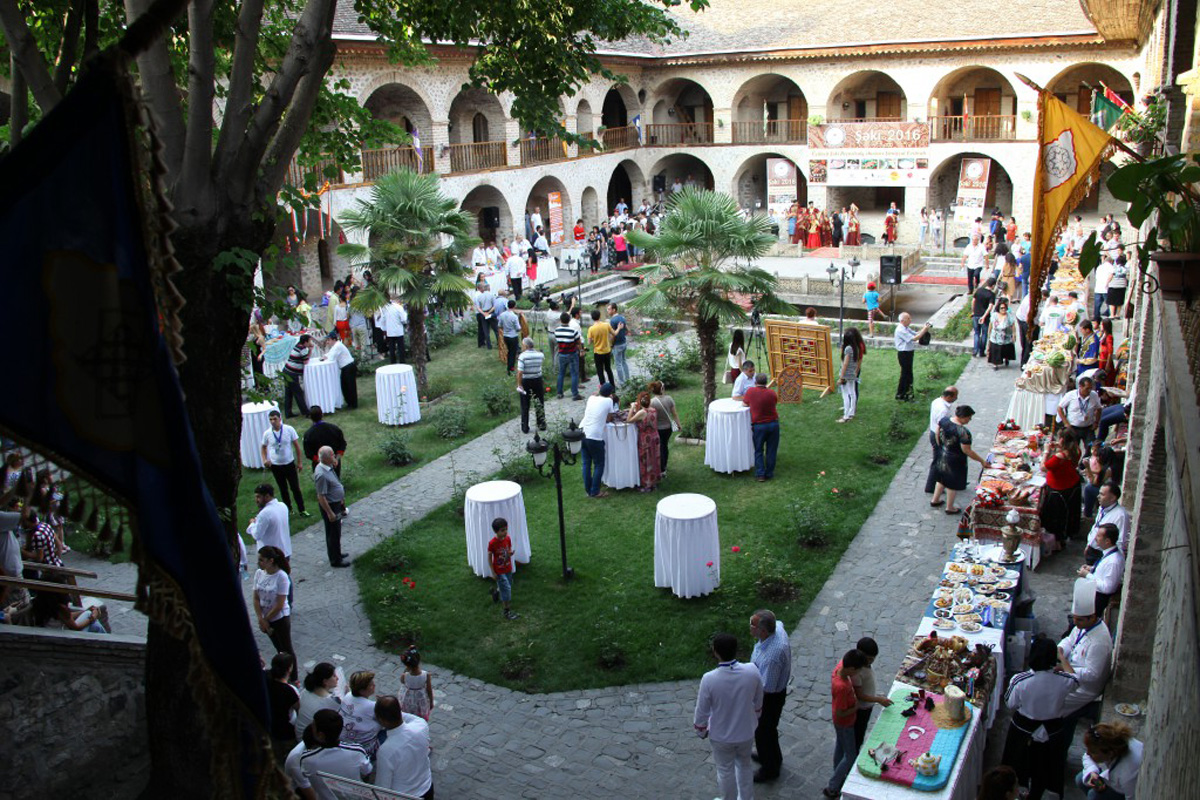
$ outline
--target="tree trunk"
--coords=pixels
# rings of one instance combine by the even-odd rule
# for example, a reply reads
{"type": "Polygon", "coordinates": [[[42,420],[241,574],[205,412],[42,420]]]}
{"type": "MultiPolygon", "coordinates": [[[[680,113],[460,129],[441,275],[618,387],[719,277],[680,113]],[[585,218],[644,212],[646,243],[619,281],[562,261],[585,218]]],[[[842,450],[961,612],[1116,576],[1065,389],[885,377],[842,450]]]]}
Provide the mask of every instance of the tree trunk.
{"type": "Polygon", "coordinates": [[[701,354],[703,371],[703,386],[705,403],[706,407],[714,401],[716,392],[715,374],[716,366],[716,344],[720,326],[719,319],[697,319],[695,325],[697,331],[701,354]]]}
{"type": "Polygon", "coordinates": [[[419,397],[428,391],[428,382],[426,365],[428,360],[428,339],[426,327],[426,314],[425,307],[408,306],[410,344],[413,366],[415,371],[419,397]]]}

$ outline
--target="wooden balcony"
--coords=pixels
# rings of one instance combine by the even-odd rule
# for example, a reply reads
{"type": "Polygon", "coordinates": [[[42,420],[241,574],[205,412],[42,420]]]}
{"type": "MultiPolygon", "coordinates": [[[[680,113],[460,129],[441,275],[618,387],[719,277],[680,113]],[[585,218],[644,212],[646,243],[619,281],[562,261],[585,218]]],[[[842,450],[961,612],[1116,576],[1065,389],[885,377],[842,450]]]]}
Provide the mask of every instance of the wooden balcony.
{"type": "Polygon", "coordinates": [[[807,120],[770,120],[765,123],[761,121],[733,122],[732,138],[733,144],[795,143],[800,144],[807,143],[807,120]]]}
{"type": "Polygon", "coordinates": [[[336,184],[345,183],[344,174],[333,159],[325,158],[312,167],[302,167],[299,163],[297,158],[293,157],[284,183],[304,190],[305,186],[304,178],[307,173],[316,173],[316,189],[327,181],[336,184]]]}
{"type": "Polygon", "coordinates": [[[679,146],[708,145],[713,143],[713,123],[684,123],[682,124],[650,124],[646,126],[645,146],[679,146]]]}
{"type": "Polygon", "coordinates": [[[507,143],[502,141],[492,141],[475,143],[449,145],[450,164],[452,173],[471,172],[504,167],[508,166],[507,143]]]}
{"type": "Polygon", "coordinates": [[[939,142],[966,141],[1015,141],[1017,116],[997,115],[995,116],[947,116],[931,117],[929,121],[932,141],[939,142]]]}
{"type": "Polygon", "coordinates": [[[394,169],[406,168],[422,174],[434,172],[433,147],[421,147],[419,159],[416,148],[409,146],[391,148],[365,150],[361,152],[363,178],[364,182],[373,182],[394,169]]]}
{"type": "Polygon", "coordinates": [[[882,117],[856,118],[849,118],[845,117],[839,118],[826,118],[823,123],[843,123],[866,122],[898,122],[907,121],[907,118],[900,116],[886,116],[882,117]]]}
{"type": "Polygon", "coordinates": [[[605,129],[601,136],[604,152],[610,152],[634,148],[639,146],[638,134],[635,125],[605,129]]]}
{"type": "Polygon", "coordinates": [[[536,138],[532,139],[526,138],[520,140],[520,154],[522,166],[557,162],[567,160],[567,154],[562,140],[554,136],[554,138],[536,138]]]}

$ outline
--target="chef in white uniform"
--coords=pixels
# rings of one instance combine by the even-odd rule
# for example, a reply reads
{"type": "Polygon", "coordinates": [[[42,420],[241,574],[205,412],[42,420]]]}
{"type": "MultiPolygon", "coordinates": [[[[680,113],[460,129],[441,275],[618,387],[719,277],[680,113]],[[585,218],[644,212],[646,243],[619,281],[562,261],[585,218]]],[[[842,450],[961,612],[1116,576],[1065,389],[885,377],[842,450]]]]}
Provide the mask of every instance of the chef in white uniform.
{"type": "Polygon", "coordinates": [[[1075,580],[1072,608],[1074,628],[1059,644],[1059,669],[1077,675],[1080,686],[1066,698],[1063,707],[1068,736],[1066,741],[1072,742],[1075,728],[1086,707],[1103,693],[1111,671],[1113,644],[1112,635],[1104,622],[1096,613],[1096,582],[1087,578],[1075,580]]]}

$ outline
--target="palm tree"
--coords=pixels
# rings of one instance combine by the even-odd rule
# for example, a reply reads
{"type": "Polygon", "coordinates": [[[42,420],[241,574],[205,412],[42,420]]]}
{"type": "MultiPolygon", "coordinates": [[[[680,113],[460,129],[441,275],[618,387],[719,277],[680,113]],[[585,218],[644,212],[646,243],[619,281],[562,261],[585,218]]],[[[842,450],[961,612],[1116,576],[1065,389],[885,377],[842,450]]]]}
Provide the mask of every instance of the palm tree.
{"type": "Polygon", "coordinates": [[[390,172],[375,183],[369,201],[359,200],[355,206],[342,214],[338,223],[348,232],[367,233],[369,244],[340,244],[337,253],[348,258],[353,266],[371,270],[373,281],[353,299],[353,307],[365,313],[373,313],[397,296],[406,307],[408,316],[407,338],[419,390],[425,392],[428,386],[426,370],[428,351],[425,326],[426,310],[432,304],[451,310],[469,308],[472,286],[462,259],[466,251],[477,243],[468,234],[473,217],[457,209],[457,202],[441,194],[437,175],[422,175],[406,168],[390,172]]]}
{"type": "Polygon", "coordinates": [[[627,306],[649,314],[682,316],[691,320],[698,335],[703,363],[704,396],[706,405],[716,397],[715,369],[717,336],[723,324],[745,323],[749,316],[731,295],[751,296],[760,312],[794,314],[796,310],[776,296],[777,282],[773,275],[749,263],[767,253],[775,239],[771,234],[768,220],[760,215],[744,218],[732,197],[708,190],[686,188],[672,195],[658,231],[654,236],[637,230],[628,237],[635,246],[646,249],[656,263],[632,271],[644,280],[645,290],[627,306]]]}

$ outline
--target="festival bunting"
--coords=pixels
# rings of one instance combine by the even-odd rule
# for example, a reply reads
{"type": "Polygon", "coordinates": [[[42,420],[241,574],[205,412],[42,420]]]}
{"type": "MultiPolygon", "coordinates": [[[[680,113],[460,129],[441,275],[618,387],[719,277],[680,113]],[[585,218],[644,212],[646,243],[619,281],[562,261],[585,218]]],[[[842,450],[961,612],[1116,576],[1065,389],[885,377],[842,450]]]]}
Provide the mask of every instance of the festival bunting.
{"type": "Polygon", "coordinates": [[[1116,147],[1116,141],[1111,136],[1026,77],[1016,74],[1020,79],[1038,92],[1038,135],[1040,150],[1034,176],[1031,271],[1030,286],[1032,297],[1028,321],[1032,325],[1037,318],[1039,295],[1035,290],[1042,285],[1049,266],[1051,252],[1067,216],[1082,200],[1098,179],[1100,164],[1110,156],[1116,147]]]}

